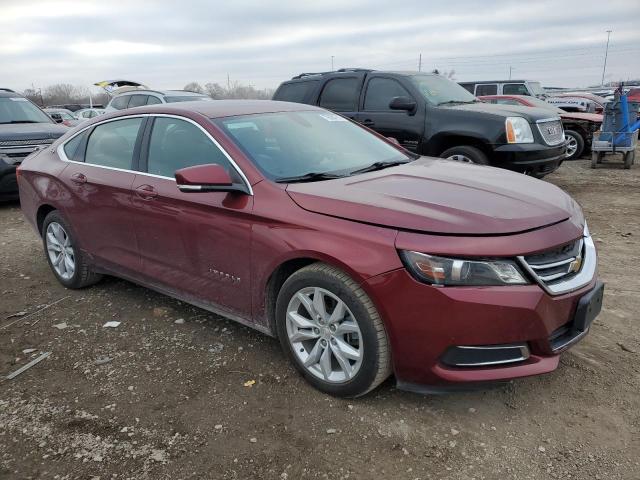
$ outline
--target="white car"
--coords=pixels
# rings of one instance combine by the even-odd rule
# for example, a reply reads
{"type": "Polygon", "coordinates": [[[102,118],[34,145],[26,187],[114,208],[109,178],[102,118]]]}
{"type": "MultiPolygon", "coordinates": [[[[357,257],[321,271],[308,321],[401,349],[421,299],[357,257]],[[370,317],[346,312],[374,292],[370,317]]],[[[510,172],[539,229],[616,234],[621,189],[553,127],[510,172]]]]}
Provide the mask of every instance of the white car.
{"type": "Polygon", "coordinates": [[[88,108],[82,109],[74,112],[74,117],[79,120],[87,120],[106,113],[105,109],[99,108],[88,108]]]}

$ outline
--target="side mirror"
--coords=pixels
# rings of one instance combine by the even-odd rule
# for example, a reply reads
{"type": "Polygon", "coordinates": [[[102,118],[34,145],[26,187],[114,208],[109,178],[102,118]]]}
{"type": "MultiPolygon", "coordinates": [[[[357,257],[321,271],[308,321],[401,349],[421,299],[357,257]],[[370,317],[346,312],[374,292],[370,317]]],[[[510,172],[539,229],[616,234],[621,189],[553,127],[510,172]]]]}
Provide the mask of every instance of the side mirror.
{"type": "Polygon", "coordinates": [[[209,192],[237,192],[248,193],[247,187],[243,184],[238,183],[234,183],[231,177],[225,168],[217,164],[206,164],[181,169],[175,172],[175,177],[177,184],[179,190],[186,193],[209,192]]]}
{"type": "Polygon", "coordinates": [[[394,97],[389,104],[389,108],[392,110],[403,110],[411,113],[415,111],[417,105],[415,101],[408,97],[402,96],[394,97]]]}

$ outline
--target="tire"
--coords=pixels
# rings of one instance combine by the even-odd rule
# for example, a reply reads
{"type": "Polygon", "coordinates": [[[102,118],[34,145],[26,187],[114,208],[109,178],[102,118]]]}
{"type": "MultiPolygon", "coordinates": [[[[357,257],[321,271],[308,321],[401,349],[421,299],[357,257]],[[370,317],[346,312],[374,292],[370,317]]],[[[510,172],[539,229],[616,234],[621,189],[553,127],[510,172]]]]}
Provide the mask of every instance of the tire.
{"type": "Polygon", "coordinates": [[[603,158],[604,156],[604,152],[594,152],[592,153],[591,164],[591,168],[593,169],[597,168],[598,164],[602,163],[603,158]]]}
{"type": "Polygon", "coordinates": [[[286,280],[278,294],[275,313],[276,330],[283,349],[296,368],[309,383],[322,392],[340,397],[358,397],[374,389],[391,374],[391,358],[389,342],[382,320],[372,301],[360,286],[344,272],[334,267],[321,263],[314,263],[297,271],[286,280]],[[315,308],[317,298],[319,308],[315,308]]]}
{"type": "Polygon", "coordinates": [[[630,151],[625,153],[623,158],[624,160],[624,169],[630,169],[633,164],[634,164],[635,155],[635,151],[630,151]]]}
{"type": "Polygon", "coordinates": [[[453,160],[481,165],[489,165],[489,159],[480,149],[470,146],[457,146],[448,149],[441,153],[440,157],[453,160]]]}
{"type": "Polygon", "coordinates": [[[47,215],[42,225],[42,237],[45,256],[54,275],[59,282],[67,288],[76,289],[84,288],[98,282],[103,276],[92,271],[86,258],[79,248],[74,234],[68,222],[58,211],[54,210],[47,215]],[[57,258],[58,266],[53,263],[57,258]]]}
{"type": "Polygon", "coordinates": [[[570,130],[565,130],[565,137],[568,143],[567,146],[567,156],[564,160],[574,160],[579,159],[582,155],[584,151],[585,147],[585,141],[582,135],[576,131],[570,130]],[[571,153],[568,152],[571,150],[571,153]]]}

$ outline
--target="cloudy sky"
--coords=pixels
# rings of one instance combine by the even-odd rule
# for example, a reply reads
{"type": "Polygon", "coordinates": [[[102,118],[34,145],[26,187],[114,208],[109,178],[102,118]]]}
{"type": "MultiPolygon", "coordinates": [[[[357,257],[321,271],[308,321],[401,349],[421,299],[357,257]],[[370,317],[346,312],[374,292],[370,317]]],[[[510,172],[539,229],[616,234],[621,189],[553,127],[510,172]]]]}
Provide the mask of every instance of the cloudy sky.
{"type": "Polygon", "coordinates": [[[434,0],[397,1],[331,0],[314,1],[294,0],[265,1],[145,0],[70,0],[64,1],[0,0],[0,85],[22,90],[34,84],[36,88],[56,83],[68,83],[87,86],[99,80],[121,78],[139,81],[155,88],[180,88],[190,81],[226,83],[227,78],[261,88],[272,87],[300,72],[330,70],[333,55],[335,68],[352,66],[401,70],[416,70],[421,52],[423,70],[455,70],[456,81],[508,78],[510,65],[513,77],[541,80],[547,86],[584,86],[600,83],[607,31],[612,30],[606,81],[640,77],[640,0],[599,0],[478,1],[434,0]]]}

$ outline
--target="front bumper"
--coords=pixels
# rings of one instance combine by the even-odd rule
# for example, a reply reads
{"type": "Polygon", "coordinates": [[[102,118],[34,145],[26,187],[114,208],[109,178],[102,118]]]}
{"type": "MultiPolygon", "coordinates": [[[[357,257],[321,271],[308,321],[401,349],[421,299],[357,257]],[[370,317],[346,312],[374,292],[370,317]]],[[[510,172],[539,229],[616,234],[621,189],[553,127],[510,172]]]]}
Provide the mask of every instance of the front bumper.
{"type": "Polygon", "coordinates": [[[551,296],[538,285],[487,287],[435,287],[415,281],[404,268],[368,280],[366,285],[383,314],[390,339],[395,373],[399,388],[427,392],[465,388],[481,382],[497,382],[551,372],[557,368],[560,352],[569,347],[571,342],[559,349],[554,343],[554,334],[572,324],[580,299],[596,287],[597,281],[595,277],[584,287],[563,295],[551,296]],[[458,367],[446,363],[448,351],[457,346],[491,346],[496,345],[526,345],[527,358],[512,363],[482,366],[458,367]]]}
{"type": "Polygon", "coordinates": [[[551,173],[557,169],[562,161],[566,158],[566,143],[555,146],[548,146],[537,143],[531,144],[507,144],[495,146],[491,160],[492,165],[524,173],[535,175],[545,175],[551,173]]]}

